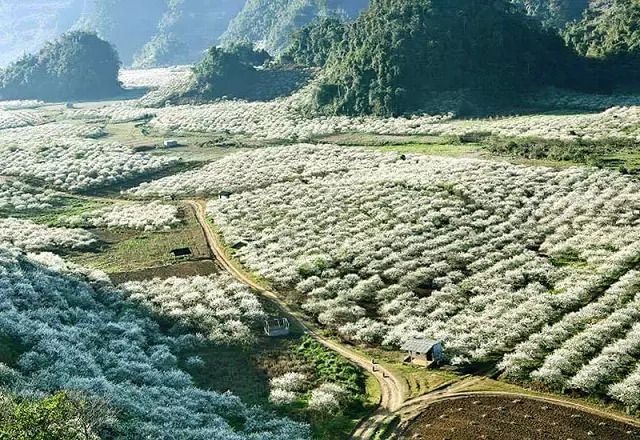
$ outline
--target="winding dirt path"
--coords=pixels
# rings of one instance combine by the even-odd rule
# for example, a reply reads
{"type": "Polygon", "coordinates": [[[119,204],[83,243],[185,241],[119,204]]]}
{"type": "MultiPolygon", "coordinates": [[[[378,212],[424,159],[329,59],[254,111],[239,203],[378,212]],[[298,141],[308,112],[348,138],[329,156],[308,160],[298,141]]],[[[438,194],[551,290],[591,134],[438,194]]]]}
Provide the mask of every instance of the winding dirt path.
{"type": "Polygon", "coordinates": [[[378,381],[381,392],[381,396],[378,409],[369,417],[363,420],[352,435],[352,439],[371,439],[376,430],[381,423],[400,408],[405,400],[403,388],[400,381],[391,372],[379,365],[376,365],[376,371],[372,372],[372,366],[371,359],[323,337],[310,328],[296,313],[273,292],[267,290],[249,278],[232,263],[227,257],[222,246],[207,219],[205,202],[189,200],[185,201],[193,210],[199,223],[202,228],[210,248],[221,267],[239,281],[259,292],[278,306],[283,312],[309,335],[326,347],[354,363],[371,372],[378,381]]]}
{"type": "MultiPolygon", "coordinates": [[[[206,213],[206,205],[205,201],[183,200],[193,211],[202,229],[209,247],[219,265],[236,279],[259,292],[277,306],[287,317],[298,325],[303,331],[328,348],[373,374],[380,386],[381,396],[378,409],[368,417],[362,420],[351,436],[353,440],[371,440],[382,426],[397,418],[401,420],[400,425],[392,429],[395,434],[399,434],[430,405],[441,402],[475,396],[496,397],[508,397],[535,400],[566,407],[640,427],[640,419],[629,417],[606,410],[597,408],[566,399],[514,391],[467,391],[472,387],[481,383],[485,379],[481,376],[469,376],[458,381],[454,381],[436,390],[421,396],[406,400],[401,381],[386,369],[377,364],[375,373],[371,371],[372,365],[370,359],[342,345],[327,339],[316,332],[305,323],[298,313],[281,300],[276,293],[268,290],[250,278],[227,257],[223,247],[208,221],[206,213]]],[[[115,203],[132,202],[113,198],[78,195],[71,195],[71,197],[115,203]]]]}

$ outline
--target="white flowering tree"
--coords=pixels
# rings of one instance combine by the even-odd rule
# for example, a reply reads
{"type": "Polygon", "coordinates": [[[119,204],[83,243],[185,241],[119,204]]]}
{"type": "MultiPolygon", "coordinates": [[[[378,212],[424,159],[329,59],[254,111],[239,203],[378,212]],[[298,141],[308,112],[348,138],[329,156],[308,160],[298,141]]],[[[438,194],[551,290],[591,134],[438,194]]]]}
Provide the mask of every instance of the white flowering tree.
{"type": "Polygon", "coordinates": [[[2,292],[0,312],[0,332],[21,348],[15,370],[0,365],[0,381],[11,380],[12,387],[19,393],[49,392],[70,389],[105,400],[120,414],[111,434],[116,438],[164,438],[168,429],[175,440],[190,440],[203,438],[227,440],[305,440],[310,438],[308,427],[243,404],[239,398],[230,393],[222,394],[197,388],[189,375],[179,368],[177,347],[197,344],[197,336],[185,333],[171,337],[165,336],[156,323],[139,308],[131,307],[123,297],[123,293],[102,278],[97,279],[86,273],[80,273],[54,256],[25,257],[0,246],[0,264],[2,292]]]}
{"type": "MultiPolygon", "coordinates": [[[[381,153],[328,146],[301,145],[273,148],[230,156],[199,170],[140,186],[131,193],[145,198],[161,195],[215,195],[223,189],[232,192],[231,197],[211,200],[207,210],[228,243],[246,242],[236,255],[247,267],[272,281],[277,288],[296,289],[303,296],[303,307],[321,323],[354,343],[399,344],[412,335],[424,335],[442,340],[450,362],[462,363],[512,351],[500,365],[509,376],[535,380],[556,388],[572,387],[573,376],[628,330],[636,315],[635,294],[640,283],[635,267],[640,256],[640,201],[637,183],[614,172],[581,168],[553,169],[465,159],[452,159],[381,153]]],[[[632,366],[627,362],[614,374],[629,374],[632,366]]],[[[613,374],[606,383],[612,384],[619,377],[613,374]]]]}
{"type": "Polygon", "coordinates": [[[61,216],[58,220],[59,224],[71,227],[108,228],[113,228],[117,229],[122,228],[144,230],[148,231],[159,230],[169,230],[181,223],[178,207],[174,205],[163,204],[157,201],[149,203],[121,204],[116,204],[103,208],[69,216],[61,216]]]}
{"type": "Polygon", "coordinates": [[[0,219],[0,245],[25,251],[47,250],[52,251],[88,249],[98,242],[94,235],[87,231],[62,228],[54,228],[41,225],[28,220],[21,220],[13,218],[0,219]]]}
{"type": "Polygon", "coordinates": [[[164,280],[156,279],[149,281],[125,283],[122,287],[126,297],[131,300],[140,302],[151,307],[157,313],[187,322],[197,330],[205,332],[210,340],[218,344],[235,345],[251,344],[255,339],[256,329],[260,329],[266,314],[257,298],[248,287],[236,281],[227,273],[214,276],[204,277],[178,278],[174,277],[164,280]]]}

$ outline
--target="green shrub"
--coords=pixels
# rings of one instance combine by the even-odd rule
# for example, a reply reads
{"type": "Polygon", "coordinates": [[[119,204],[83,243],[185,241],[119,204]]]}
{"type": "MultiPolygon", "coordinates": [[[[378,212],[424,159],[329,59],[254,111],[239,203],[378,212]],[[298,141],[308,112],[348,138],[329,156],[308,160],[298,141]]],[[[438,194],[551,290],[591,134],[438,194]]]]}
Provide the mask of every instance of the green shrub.
{"type": "Polygon", "coordinates": [[[21,399],[10,396],[0,396],[0,440],[93,440],[101,438],[96,434],[97,430],[109,423],[113,415],[104,404],[90,403],[80,397],[64,392],[60,392],[44,399],[27,398],[21,399]]]}

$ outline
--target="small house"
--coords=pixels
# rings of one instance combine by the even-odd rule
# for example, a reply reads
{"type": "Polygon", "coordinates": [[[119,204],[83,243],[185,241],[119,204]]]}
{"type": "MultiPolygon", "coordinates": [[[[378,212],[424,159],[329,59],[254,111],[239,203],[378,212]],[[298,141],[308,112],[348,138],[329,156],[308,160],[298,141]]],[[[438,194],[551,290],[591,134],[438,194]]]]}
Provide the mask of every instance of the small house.
{"type": "Polygon", "coordinates": [[[179,146],[179,144],[177,140],[165,140],[163,143],[164,148],[174,148],[179,146]]]}
{"type": "Polygon", "coordinates": [[[231,198],[232,193],[229,191],[220,191],[219,194],[219,199],[222,200],[226,200],[231,198]]]}
{"type": "Polygon", "coordinates": [[[285,336],[289,335],[290,331],[290,324],[287,318],[276,318],[269,320],[265,320],[264,330],[266,335],[270,337],[278,337],[285,336]]]}
{"type": "Polygon", "coordinates": [[[171,254],[176,258],[183,257],[188,257],[192,255],[192,252],[190,248],[182,248],[178,249],[171,250],[171,254]]]}
{"type": "Polygon", "coordinates": [[[66,106],[67,109],[73,109],[74,107],[74,106],[73,102],[67,102],[65,106],[66,106]]]}
{"type": "Polygon", "coordinates": [[[434,364],[439,364],[443,358],[443,351],[441,342],[425,338],[413,338],[408,340],[402,345],[401,349],[407,352],[408,356],[404,359],[404,363],[425,367],[429,367],[434,364]]]}

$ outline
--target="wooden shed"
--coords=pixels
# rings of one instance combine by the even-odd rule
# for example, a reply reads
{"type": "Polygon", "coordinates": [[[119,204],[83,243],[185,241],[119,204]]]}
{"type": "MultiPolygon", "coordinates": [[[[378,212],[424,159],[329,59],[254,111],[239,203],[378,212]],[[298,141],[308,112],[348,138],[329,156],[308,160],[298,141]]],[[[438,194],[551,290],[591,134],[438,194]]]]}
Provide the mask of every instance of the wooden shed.
{"type": "Polygon", "coordinates": [[[408,355],[403,362],[413,365],[428,367],[435,363],[436,365],[442,361],[443,355],[442,342],[437,341],[426,338],[413,338],[408,340],[402,345],[401,349],[409,354],[408,355]]]}

